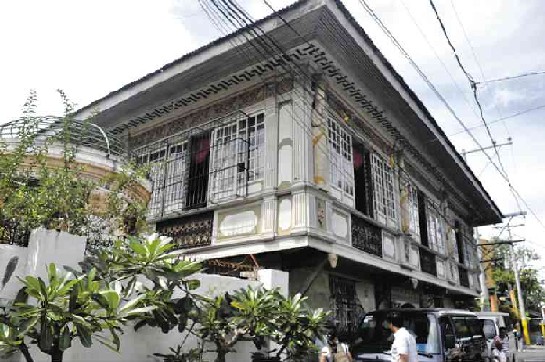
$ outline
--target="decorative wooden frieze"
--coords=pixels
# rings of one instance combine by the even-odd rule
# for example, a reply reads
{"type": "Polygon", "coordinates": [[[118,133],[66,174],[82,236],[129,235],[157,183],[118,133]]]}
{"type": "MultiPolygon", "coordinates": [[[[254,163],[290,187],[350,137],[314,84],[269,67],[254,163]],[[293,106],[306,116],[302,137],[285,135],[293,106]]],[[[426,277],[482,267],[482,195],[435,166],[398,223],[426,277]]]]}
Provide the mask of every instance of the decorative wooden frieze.
{"type": "Polygon", "coordinates": [[[156,230],[159,234],[169,236],[173,238],[173,241],[179,249],[210,245],[212,238],[213,219],[214,217],[213,212],[209,212],[200,214],[188,216],[181,218],[168,220],[157,223],[156,230]]]}
{"type": "Polygon", "coordinates": [[[266,89],[265,85],[261,85],[250,89],[242,93],[216,103],[207,108],[201,109],[190,114],[159,125],[137,135],[131,136],[130,141],[132,149],[145,145],[179,132],[208,122],[211,120],[220,118],[230,113],[232,113],[242,108],[247,107],[262,101],[265,99],[266,89]]]}

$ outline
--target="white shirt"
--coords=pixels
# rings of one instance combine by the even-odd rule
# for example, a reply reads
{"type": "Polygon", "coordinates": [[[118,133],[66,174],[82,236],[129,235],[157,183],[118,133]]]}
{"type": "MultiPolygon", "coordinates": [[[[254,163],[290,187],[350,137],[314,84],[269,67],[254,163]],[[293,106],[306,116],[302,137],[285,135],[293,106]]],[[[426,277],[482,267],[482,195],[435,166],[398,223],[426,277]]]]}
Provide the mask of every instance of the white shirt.
{"type": "Polygon", "coordinates": [[[394,341],[391,348],[391,362],[400,362],[400,354],[408,355],[408,362],[418,362],[418,355],[416,345],[416,341],[414,337],[403,327],[394,333],[394,341]]]}

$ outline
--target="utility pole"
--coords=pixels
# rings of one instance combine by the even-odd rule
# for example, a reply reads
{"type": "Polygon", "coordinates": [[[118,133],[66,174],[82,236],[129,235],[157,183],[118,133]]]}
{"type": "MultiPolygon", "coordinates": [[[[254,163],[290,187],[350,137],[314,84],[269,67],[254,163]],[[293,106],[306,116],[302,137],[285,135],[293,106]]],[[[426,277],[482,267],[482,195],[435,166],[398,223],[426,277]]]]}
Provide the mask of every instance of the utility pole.
{"type": "Polygon", "coordinates": [[[516,284],[518,304],[519,311],[519,315],[521,322],[521,327],[524,339],[524,343],[527,345],[531,344],[528,328],[528,320],[526,316],[526,313],[519,273],[518,265],[516,257],[514,250],[511,228],[509,224],[512,219],[517,216],[525,216],[527,211],[520,211],[508,215],[504,215],[504,218],[509,218],[509,221],[506,227],[508,231],[509,239],[511,241],[510,246],[510,250],[512,266],[516,284]]]}
{"type": "MultiPolygon", "coordinates": [[[[481,289],[481,311],[491,311],[491,306],[489,293],[485,275],[485,271],[483,267],[483,263],[479,262],[480,274],[479,278],[481,289]]],[[[477,227],[475,229],[475,233],[476,245],[479,245],[480,241],[480,234],[477,227]]],[[[483,251],[481,247],[477,249],[479,261],[483,260],[483,251]]]]}
{"type": "MultiPolygon", "coordinates": [[[[519,311],[521,322],[521,326],[525,344],[528,345],[531,343],[528,328],[528,319],[527,319],[521,284],[517,260],[514,250],[513,244],[510,244],[510,249],[513,271],[514,273],[517,292],[517,297],[518,301],[519,311]]],[[[506,228],[508,229],[509,239],[512,239],[511,230],[509,226],[506,228]]]]}

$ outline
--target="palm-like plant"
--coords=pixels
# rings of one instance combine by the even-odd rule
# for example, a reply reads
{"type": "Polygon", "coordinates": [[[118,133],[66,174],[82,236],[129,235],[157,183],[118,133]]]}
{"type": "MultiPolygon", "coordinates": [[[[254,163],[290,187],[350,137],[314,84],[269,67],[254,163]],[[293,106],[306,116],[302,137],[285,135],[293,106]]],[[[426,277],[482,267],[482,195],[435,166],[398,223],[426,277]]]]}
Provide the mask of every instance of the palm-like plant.
{"type": "Polygon", "coordinates": [[[155,309],[143,318],[139,317],[139,320],[135,327],[137,329],[145,325],[159,326],[165,334],[176,326],[181,331],[186,327],[189,311],[193,309],[194,303],[190,293],[201,284],[198,280],[188,278],[202,268],[199,263],[180,259],[179,255],[170,252],[175,244],[170,243],[171,239],[154,234],[147,238],[131,237],[124,241],[120,240],[116,242],[111,250],[99,250],[90,255],[82,265],[83,270],[96,269],[101,279],[109,283],[116,283],[120,285],[123,298],[128,300],[140,295],[142,305],[153,305],[155,309]],[[181,290],[186,296],[179,300],[173,300],[175,290],[181,290]]]}
{"type": "Polygon", "coordinates": [[[0,348],[12,351],[14,346],[27,346],[27,339],[36,344],[41,351],[51,356],[51,361],[62,361],[65,350],[69,348],[75,338],[79,338],[84,347],[90,347],[92,343],[92,337],[114,349],[119,350],[119,339],[118,334],[121,330],[121,326],[128,318],[137,316],[149,312],[153,307],[137,308],[140,300],[136,299],[128,303],[121,304],[121,297],[118,290],[113,289],[96,280],[94,269],[87,274],[77,277],[70,272],[64,273],[57,270],[55,264],[49,264],[48,269],[48,277],[47,282],[38,277],[28,276],[21,280],[24,286],[24,292],[31,300],[24,303],[16,303],[6,320],[7,324],[2,327],[4,331],[11,331],[11,341],[0,344],[0,348]],[[112,339],[106,338],[102,333],[109,330],[112,339]]]}
{"type": "Polygon", "coordinates": [[[316,338],[323,336],[325,332],[325,324],[328,313],[320,309],[312,310],[307,307],[305,303],[307,298],[297,294],[292,297],[282,298],[279,302],[277,311],[275,314],[275,328],[271,332],[271,338],[281,346],[277,354],[278,357],[285,351],[288,360],[295,361],[302,359],[315,349],[315,342],[316,338]]]}
{"type": "Polygon", "coordinates": [[[111,250],[100,252],[83,263],[83,272],[59,272],[53,263],[49,265],[47,281],[30,275],[22,279],[25,301],[16,302],[0,322],[0,354],[11,353],[16,350],[22,351],[28,361],[33,361],[27,349],[28,343],[36,343],[41,351],[51,356],[52,361],[62,361],[64,352],[71,346],[74,339],[78,338],[84,347],[90,347],[94,339],[117,351],[120,347],[119,334],[122,326],[132,319],[140,324],[159,325],[162,329],[176,325],[183,331],[193,304],[189,294],[180,301],[172,301],[174,288],[182,288],[188,292],[198,286],[198,282],[187,278],[200,269],[200,264],[188,261],[178,260],[178,256],[168,252],[173,246],[167,239],[154,236],[148,238],[134,238],[127,242],[118,241],[111,250]]]}

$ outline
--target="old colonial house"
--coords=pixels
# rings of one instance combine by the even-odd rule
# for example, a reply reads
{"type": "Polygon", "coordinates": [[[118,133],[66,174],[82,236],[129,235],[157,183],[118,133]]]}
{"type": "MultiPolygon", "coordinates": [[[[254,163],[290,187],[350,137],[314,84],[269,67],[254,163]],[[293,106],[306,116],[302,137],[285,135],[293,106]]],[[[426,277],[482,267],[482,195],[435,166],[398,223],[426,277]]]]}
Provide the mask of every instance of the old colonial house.
{"type": "Polygon", "coordinates": [[[472,227],[500,222],[501,212],[428,111],[339,0],[303,0],[235,33],[219,39],[110,94],[78,111],[77,118],[87,118],[126,141],[137,162],[149,165],[153,191],[148,215],[158,232],[172,236],[183,253],[226,265],[243,267],[252,264],[289,271],[290,292],[306,291],[312,305],[332,308],[342,326],[350,331],[360,312],[388,306],[457,306],[479,296],[479,265],[472,227]]]}

